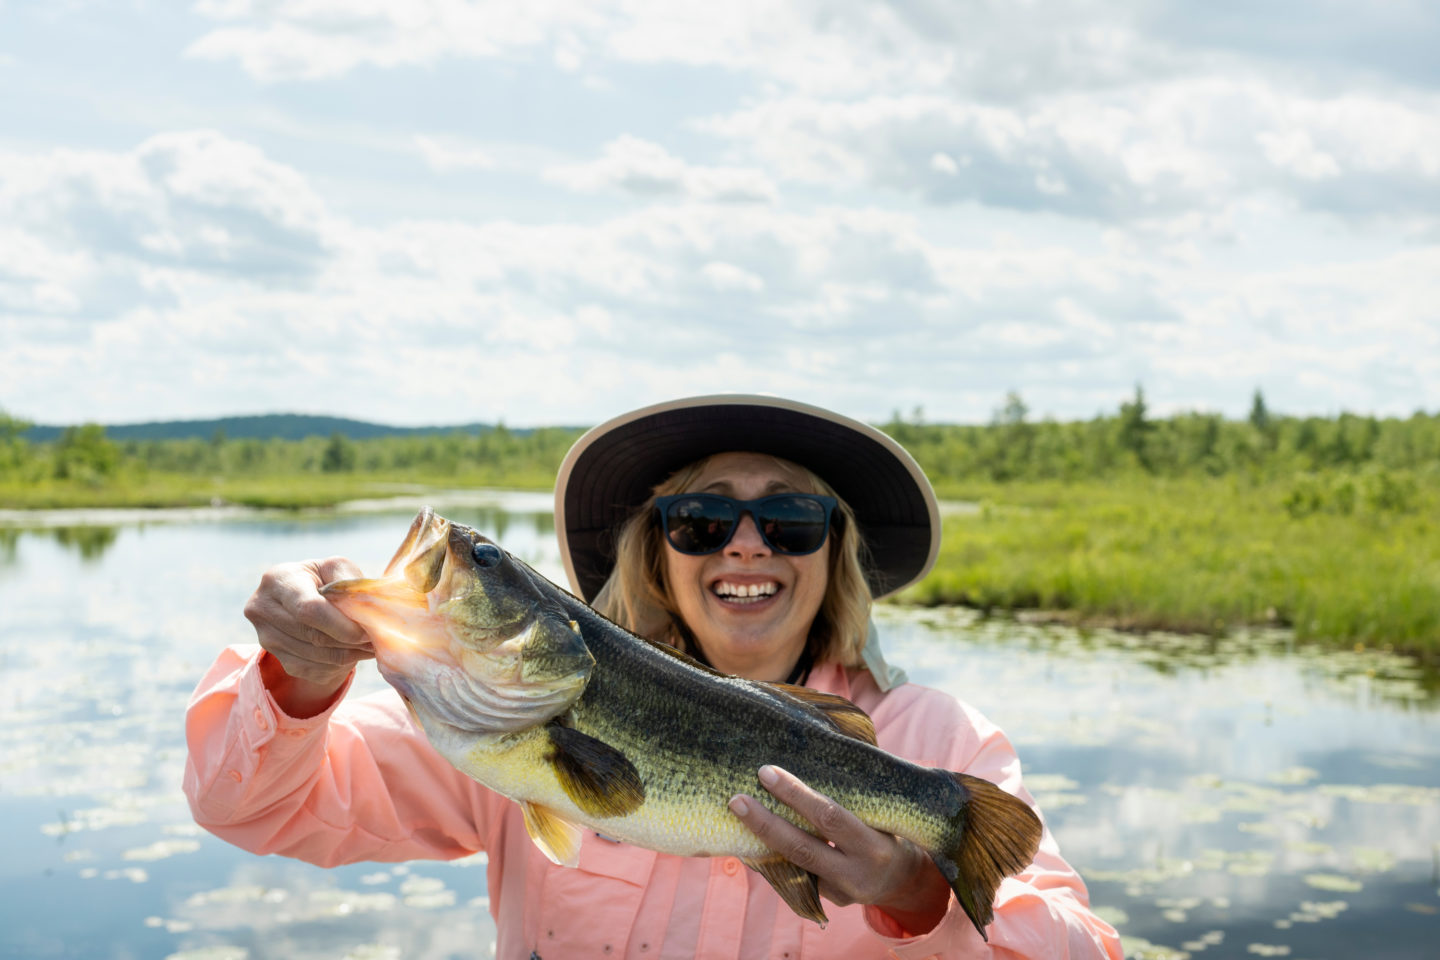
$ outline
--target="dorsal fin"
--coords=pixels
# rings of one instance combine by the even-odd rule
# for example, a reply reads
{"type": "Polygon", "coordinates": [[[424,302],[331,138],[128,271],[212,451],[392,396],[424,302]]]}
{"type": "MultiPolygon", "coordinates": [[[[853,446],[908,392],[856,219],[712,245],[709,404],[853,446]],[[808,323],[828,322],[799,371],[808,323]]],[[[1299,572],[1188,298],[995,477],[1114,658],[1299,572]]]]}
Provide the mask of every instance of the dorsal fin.
{"type": "Polygon", "coordinates": [[[796,685],[781,683],[763,683],[762,686],[793,698],[811,708],[842,734],[872,745],[878,745],[872,720],[862,709],[844,697],[796,685]]]}
{"type": "Polygon", "coordinates": [[[670,644],[643,637],[638,637],[653,648],[670,656],[680,661],[714,676],[726,677],[731,676],[721,672],[689,655],[670,644]]]}
{"type": "MultiPolygon", "coordinates": [[[[864,711],[846,698],[793,684],[774,682],[756,682],[758,687],[772,693],[782,694],[808,707],[842,734],[872,745],[878,745],[873,723],[864,711]]],[[[668,644],[646,638],[639,638],[652,647],[674,658],[714,676],[727,677],[731,675],[722,673],[668,644]]]]}

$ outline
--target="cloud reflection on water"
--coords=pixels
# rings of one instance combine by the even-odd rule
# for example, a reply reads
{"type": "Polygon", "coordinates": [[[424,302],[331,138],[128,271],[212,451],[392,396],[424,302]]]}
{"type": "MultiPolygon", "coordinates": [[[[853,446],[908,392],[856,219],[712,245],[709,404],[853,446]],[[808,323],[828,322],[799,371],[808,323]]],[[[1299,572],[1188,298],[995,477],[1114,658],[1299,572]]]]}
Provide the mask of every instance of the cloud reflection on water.
{"type": "MultiPolygon", "coordinates": [[[[968,699],[1008,731],[1066,855],[1088,877],[1095,903],[1117,914],[1133,948],[1148,940],[1180,955],[1249,956],[1248,946],[1292,947],[1291,956],[1349,956],[1380,929],[1412,950],[1440,935],[1435,871],[1440,828],[1440,703],[1414,664],[1383,652],[1300,649],[1280,630],[1217,639],[1125,634],[981,618],[969,611],[884,609],[878,613],[889,656],[917,680],[968,699]]],[[[0,869],[0,892],[18,907],[9,931],[0,931],[0,951],[42,956],[58,942],[116,944],[117,954],[262,957],[483,957],[493,936],[480,857],[465,864],[364,865],[333,870],[245,854],[197,830],[178,787],[184,758],[180,720],[192,686],[222,645],[254,638],[239,609],[264,568],[277,560],[344,553],[372,571],[384,565],[409,520],[400,513],[119,527],[92,556],[49,531],[0,537],[9,565],[0,586],[0,661],[8,681],[0,702],[0,809],[18,840],[13,860],[0,869]],[[63,911],[66,900],[93,906],[81,923],[63,911]]],[[[474,504],[449,513],[495,536],[550,577],[561,577],[549,518],[474,504]]],[[[384,687],[369,665],[357,683],[360,692],[384,687]]]]}

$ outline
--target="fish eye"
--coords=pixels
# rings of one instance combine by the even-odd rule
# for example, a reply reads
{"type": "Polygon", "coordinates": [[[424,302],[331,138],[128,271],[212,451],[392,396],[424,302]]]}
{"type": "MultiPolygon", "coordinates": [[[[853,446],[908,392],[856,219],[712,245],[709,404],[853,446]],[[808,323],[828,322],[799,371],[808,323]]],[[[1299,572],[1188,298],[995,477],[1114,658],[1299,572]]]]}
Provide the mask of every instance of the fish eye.
{"type": "Polygon", "coordinates": [[[478,566],[483,567],[495,567],[503,560],[503,552],[498,546],[487,542],[482,542],[474,545],[472,552],[472,556],[478,566]]]}

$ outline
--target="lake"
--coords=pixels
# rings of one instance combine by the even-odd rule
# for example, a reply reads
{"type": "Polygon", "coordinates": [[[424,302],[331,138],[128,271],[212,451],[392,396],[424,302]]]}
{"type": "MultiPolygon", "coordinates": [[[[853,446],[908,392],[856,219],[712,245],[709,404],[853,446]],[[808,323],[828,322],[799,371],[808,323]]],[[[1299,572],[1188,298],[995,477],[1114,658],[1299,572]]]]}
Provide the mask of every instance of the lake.
{"type": "MultiPolygon", "coordinates": [[[[1321,652],[1272,629],[1217,638],[1127,634],[979,617],[964,610],[907,610],[883,605],[878,612],[888,658],[920,681],[972,702],[1008,732],[1064,854],[1086,877],[1094,905],[1123,932],[1132,957],[1416,958],[1440,956],[1440,705],[1435,680],[1410,660],[1376,649],[1321,652]]],[[[273,960],[488,957],[493,939],[482,856],[453,863],[367,864],[328,870],[237,850],[195,828],[179,786],[184,763],[183,714],[189,693],[222,645],[255,639],[240,610],[265,567],[280,561],[341,554],[378,573],[406,531],[416,504],[373,503],[337,512],[286,514],[204,511],[0,517],[0,821],[5,825],[0,871],[0,957],[273,960]]],[[[475,493],[435,501],[443,514],[476,527],[561,582],[547,495],[475,493]]],[[[358,690],[384,685],[367,663],[358,690]]]]}

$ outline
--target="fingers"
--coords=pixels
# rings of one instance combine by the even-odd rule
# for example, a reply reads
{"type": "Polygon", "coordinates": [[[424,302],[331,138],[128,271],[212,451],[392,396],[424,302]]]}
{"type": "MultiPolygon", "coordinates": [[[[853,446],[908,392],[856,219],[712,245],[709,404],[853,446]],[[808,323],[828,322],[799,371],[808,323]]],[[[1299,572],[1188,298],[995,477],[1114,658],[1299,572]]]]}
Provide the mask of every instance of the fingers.
{"type": "Polygon", "coordinates": [[[333,557],[322,561],[309,561],[296,565],[284,565],[275,596],[296,621],[336,641],[351,646],[368,645],[369,640],[363,629],[319,593],[320,586],[338,579],[348,579],[362,575],[359,569],[346,558],[333,557]]]}
{"type": "Polygon", "coordinates": [[[827,876],[840,868],[843,856],[827,843],[771,812],[753,798],[738,794],[730,803],[730,810],[771,850],[803,869],[818,876],[827,876]]]}
{"type": "Polygon", "coordinates": [[[736,796],[729,809],[770,849],[819,878],[821,895],[835,904],[873,903],[885,896],[897,881],[895,870],[900,841],[890,835],[874,830],[838,804],[781,768],[768,766],[760,769],[759,778],[768,791],[813,825],[819,836],[809,833],[768,810],[750,797],[736,796]]]}
{"type": "Polygon", "coordinates": [[[319,683],[328,683],[347,674],[357,661],[373,656],[369,638],[361,627],[343,614],[318,592],[322,583],[357,575],[361,572],[350,561],[336,557],[321,561],[282,564],[267,570],[245,607],[245,616],[254,624],[260,644],[279,660],[286,673],[293,677],[319,683]]]}
{"type": "Polygon", "coordinates": [[[764,766],[759,771],[759,780],[774,797],[789,806],[815,826],[819,834],[842,851],[859,852],[868,847],[875,846],[875,839],[887,836],[874,831],[853,814],[828,797],[811,788],[789,772],[774,766],[764,766]]]}
{"type": "Polygon", "coordinates": [[[320,585],[344,579],[358,579],[364,576],[362,570],[347,558],[336,556],[318,561],[312,561],[315,565],[315,569],[320,585]]]}

